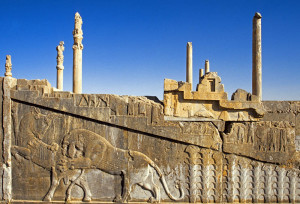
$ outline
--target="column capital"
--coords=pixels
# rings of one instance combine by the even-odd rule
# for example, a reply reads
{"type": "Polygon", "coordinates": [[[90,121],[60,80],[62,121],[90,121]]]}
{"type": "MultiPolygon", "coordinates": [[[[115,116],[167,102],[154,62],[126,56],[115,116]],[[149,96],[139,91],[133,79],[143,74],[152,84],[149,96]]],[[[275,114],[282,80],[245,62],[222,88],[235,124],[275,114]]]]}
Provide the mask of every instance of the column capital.
{"type": "Polygon", "coordinates": [[[74,44],[72,48],[74,49],[72,50],[83,50],[84,46],[83,48],[83,44],[74,44]]]}
{"type": "Polygon", "coordinates": [[[6,55],[6,56],[5,71],[6,69],[5,76],[8,77],[12,77],[12,72],[11,74],[12,66],[11,59],[11,55],[6,55]]]}

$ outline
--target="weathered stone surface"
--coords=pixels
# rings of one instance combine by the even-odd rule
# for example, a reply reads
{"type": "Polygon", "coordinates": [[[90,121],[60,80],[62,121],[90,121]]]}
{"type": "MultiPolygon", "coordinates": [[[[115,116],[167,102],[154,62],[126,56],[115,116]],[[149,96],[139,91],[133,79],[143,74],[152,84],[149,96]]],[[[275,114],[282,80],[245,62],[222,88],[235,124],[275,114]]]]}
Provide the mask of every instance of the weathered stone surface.
{"type": "Polygon", "coordinates": [[[241,123],[232,123],[228,126],[229,132],[223,134],[224,144],[223,148],[224,152],[232,153],[249,157],[259,160],[264,161],[285,164],[292,162],[291,159],[295,151],[295,132],[294,125],[288,122],[284,121],[278,122],[263,122],[241,123]]]}
{"type": "Polygon", "coordinates": [[[260,13],[256,12],[253,18],[253,22],[252,49],[252,77],[253,75],[252,82],[252,94],[257,96],[261,101],[262,99],[262,58],[261,31],[261,19],[262,17],[260,13]]]}
{"type": "Polygon", "coordinates": [[[223,161],[223,202],[257,202],[261,203],[264,202],[268,203],[279,202],[285,202],[289,203],[300,199],[299,193],[300,189],[297,185],[299,185],[299,170],[295,169],[287,168],[284,166],[280,166],[268,163],[259,162],[231,154],[230,155],[226,155],[223,161]]]}
{"type": "Polygon", "coordinates": [[[169,79],[165,79],[164,84],[164,113],[167,117],[164,119],[171,120],[190,120],[192,121],[196,119],[206,121],[213,121],[217,120],[228,121],[258,121],[264,114],[264,109],[257,96],[252,95],[243,90],[239,89],[233,94],[231,101],[227,100],[227,94],[224,90],[224,87],[219,76],[218,76],[216,72],[208,72],[202,77],[200,82],[197,86],[197,91],[191,91],[191,83],[179,82],[169,79]]]}
{"type": "MultiPolygon", "coordinates": [[[[0,192],[0,197],[2,201],[3,199],[3,188],[2,190],[3,182],[3,151],[3,128],[1,125],[0,138],[0,156],[1,154],[0,161],[1,164],[0,169],[0,187],[1,185],[0,192]]],[[[3,98],[4,97],[0,97],[0,113],[2,117],[0,117],[0,121],[2,125],[3,123],[3,98]]],[[[3,96],[3,79],[5,79],[1,77],[0,80],[0,92],[1,96],[3,96]]]]}
{"type": "Polygon", "coordinates": [[[3,200],[8,201],[12,200],[12,163],[11,156],[12,134],[11,112],[11,100],[10,91],[11,87],[15,86],[16,80],[16,79],[9,77],[5,77],[3,80],[3,84],[2,86],[3,90],[2,95],[3,99],[2,104],[2,125],[3,131],[2,156],[3,160],[2,165],[3,172],[2,177],[2,183],[3,189],[2,187],[3,200]]]}
{"type": "Polygon", "coordinates": [[[12,71],[11,73],[12,69],[11,56],[9,55],[6,56],[5,71],[6,69],[5,76],[8,77],[12,77],[12,71]]]}
{"type": "MultiPolygon", "coordinates": [[[[77,12],[75,16],[74,41],[74,94],[53,88],[47,80],[35,80],[15,79],[11,77],[11,63],[9,57],[6,66],[5,78],[0,78],[0,110],[1,116],[0,147],[0,203],[38,203],[44,201],[48,203],[84,202],[101,203],[115,202],[119,203],[136,202],[224,203],[231,202],[300,203],[300,101],[273,101],[261,102],[261,79],[259,75],[261,71],[260,29],[259,14],[255,15],[254,71],[253,78],[255,85],[253,95],[241,89],[237,90],[229,101],[220,77],[214,72],[210,72],[208,60],[205,64],[205,74],[200,72],[197,91],[192,91],[191,61],[191,43],[187,48],[187,83],[166,79],[164,85],[164,103],[153,97],[122,96],[107,94],[81,94],[82,42],[82,19],[77,12]]],[[[62,71],[63,46],[58,49],[58,69],[62,71]]]]}
{"type": "Polygon", "coordinates": [[[63,89],[63,68],[64,70],[63,62],[64,58],[63,54],[64,48],[64,43],[62,40],[59,45],[56,47],[57,53],[57,67],[56,65],[57,71],[57,87],[56,87],[57,89],[62,91],[63,89]]]}
{"type": "Polygon", "coordinates": [[[188,42],[187,45],[186,62],[186,82],[190,83],[191,85],[193,81],[193,53],[192,42],[188,42]]]}
{"type": "MultiPolygon", "coordinates": [[[[289,121],[233,122],[225,122],[221,120],[209,121],[165,121],[162,104],[144,97],[121,96],[102,94],[73,94],[69,92],[54,92],[47,80],[15,80],[16,84],[12,86],[10,93],[12,104],[11,132],[12,154],[11,174],[13,178],[11,186],[13,200],[35,201],[48,200],[57,201],[74,200],[110,202],[120,200],[134,202],[157,200],[164,202],[179,200],[184,202],[299,202],[300,183],[298,166],[300,162],[295,137],[296,124],[289,121]],[[287,181],[290,185],[286,186],[287,181]]],[[[232,98],[241,101],[249,94],[239,90],[232,98]]],[[[297,103],[292,101],[289,105],[295,113],[297,103]]],[[[7,177],[3,177],[3,182],[7,182],[7,177]]],[[[282,107],[289,107],[283,102],[282,107]]],[[[272,114],[269,107],[268,114],[272,114]]]]}
{"type": "Polygon", "coordinates": [[[287,121],[291,122],[295,124],[296,115],[295,108],[292,102],[288,101],[264,101],[263,104],[266,111],[265,115],[262,119],[262,120],[267,121],[287,121]]]}
{"type": "Polygon", "coordinates": [[[73,92],[76,93],[82,93],[82,54],[83,46],[82,41],[83,37],[82,24],[83,22],[81,17],[79,13],[77,12],[75,15],[75,23],[74,27],[73,34],[74,43],[72,49],[73,47],[73,92]]]}

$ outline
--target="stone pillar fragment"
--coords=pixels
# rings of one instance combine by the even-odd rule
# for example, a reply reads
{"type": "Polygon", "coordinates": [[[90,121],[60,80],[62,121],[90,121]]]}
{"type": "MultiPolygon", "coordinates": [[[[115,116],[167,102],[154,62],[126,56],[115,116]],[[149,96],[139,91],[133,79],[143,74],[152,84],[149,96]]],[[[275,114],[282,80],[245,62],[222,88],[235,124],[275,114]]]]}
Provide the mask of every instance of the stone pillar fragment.
{"type": "MultiPolygon", "coordinates": [[[[3,82],[2,88],[3,94],[2,109],[2,126],[3,130],[2,153],[3,162],[2,165],[1,163],[3,172],[2,177],[2,187],[3,199],[5,203],[9,203],[12,199],[12,160],[11,156],[12,138],[12,115],[11,108],[12,104],[10,92],[12,88],[16,86],[16,84],[17,80],[11,77],[6,76],[8,77],[4,77],[3,82]]],[[[8,62],[10,62],[10,55],[8,58],[8,62]]]]}
{"type": "Polygon", "coordinates": [[[259,100],[262,100],[262,57],[261,38],[261,19],[262,17],[260,13],[256,12],[253,18],[253,26],[252,45],[252,94],[258,96],[259,100]]]}
{"type": "Polygon", "coordinates": [[[192,83],[193,79],[192,68],[193,70],[192,63],[192,42],[188,42],[187,44],[187,48],[186,63],[186,82],[193,84],[192,83]]]}
{"type": "Polygon", "coordinates": [[[6,72],[5,73],[5,77],[12,77],[12,71],[11,73],[12,68],[11,57],[10,55],[6,55],[6,59],[5,68],[6,72]]]}
{"type": "Polygon", "coordinates": [[[64,49],[64,43],[62,40],[59,45],[56,47],[57,53],[57,67],[56,65],[57,71],[57,89],[62,90],[63,90],[63,70],[64,68],[63,63],[64,57],[63,53],[64,49]]]}
{"type": "Polygon", "coordinates": [[[204,75],[204,71],[205,70],[201,69],[199,71],[199,85],[201,82],[201,80],[204,75]]]}
{"type": "Polygon", "coordinates": [[[210,69],[209,60],[205,60],[205,74],[209,73],[210,71],[210,69]]]}
{"type": "Polygon", "coordinates": [[[77,12],[75,15],[75,24],[73,32],[74,43],[73,48],[73,92],[76,93],[82,93],[82,54],[83,46],[82,41],[83,37],[82,26],[82,19],[79,13],[77,12]]]}

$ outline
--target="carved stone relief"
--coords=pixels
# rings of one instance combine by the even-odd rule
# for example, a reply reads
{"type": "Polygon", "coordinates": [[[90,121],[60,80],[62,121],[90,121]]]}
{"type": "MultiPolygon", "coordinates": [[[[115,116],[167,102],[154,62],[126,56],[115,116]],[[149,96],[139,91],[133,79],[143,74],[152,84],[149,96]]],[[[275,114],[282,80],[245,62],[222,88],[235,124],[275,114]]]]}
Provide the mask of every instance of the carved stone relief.
{"type": "Polygon", "coordinates": [[[296,151],[300,151],[300,135],[297,135],[295,138],[295,143],[296,151]]]}
{"type": "Polygon", "coordinates": [[[221,148],[222,142],[217,128],[210,122],[201,122],[203,123],[195,122],[180,122],[180,126],[184,135],[195,135],[196,137],[200,137],[204,147],[210,147],[216,150],[218,150],[221,148]]]}
{"type": "Polygon", "coordinates": [[[230,154],[223,154],[219,152],[201,148],[194,146],[188,146],[185,151],[187,155],[186,165],[188,166],[187,171],[188,181],[188,192],[189,202],[193,203],[234,202],[253,202],[257,203],[266,202],[297,202],[300,198],[300,178],[299,180],[300,171],[282,166],[254,161],[247,158],[230,154]]]}
{"type": "Polygon", "coordinates": [[[196,146],[188,146],[185,151],[188,155],[186,162],[188,166],[188,172],[187,172],[189,180],[188,179],[189,193],[189,201],[193,203],[198,202],[204,203],[208,203],[221,202],[222,198],[221,199],[220,189],[222,169],[222,153],[218,152],[207,149],[203,149],[196,146]]]}
{"type": "MultiPolygon", "coordinates": [[[[19,167],[13,170],[14,174],[19,175],[15,181],[23,184],[26,188],[29,198],[35,200],[39,193],[35,193],[36,197],[32,196],[32,192],[38,189],[33,186],[32,191],[28,192],[30,183],[37,185],[41,182],[47,180],[42,189],[46,188],[46,183],[50,186],[43,197],[38,198],[47,201],[59,199],[65,194],[64,199],[68,201],[72,200],[72,192],[76,185],[82,190],[83,197],[81,199],[84,201],[89,201],[93,199],[93,194],[88,181],[87,175],[91,175],[91,172],[100,171],[107,174],[121,178],[119,185],[123,186],[115,195],[112,200],[125,202],[132,199],[132,193],[138,185],[139,186],[150,193],[148,199],[159,202],[162,198],[162,192],[166,195],[168,199],[175,200],[180,200],[184,199],[185,193],[180,181],[174,177],[175,182],[172,187],[166,179],[165,170],[161,169],[157,164],[142,152],[128,149],[118,148],[115,145],[121,146],[114,138],[111,138],[112,143],[95,132],[86,129],[82,129],[82,125],[92,127],[87,121],[34,107],[18,103],[14,103],[13,107],[14,135],[14,144],[12,147],[12,152],[14,164],[19,167]],[[33,175],[24,179],[21,176],[21,171],[25,171],[25,166],[33,168],[33,172],[40,171],[45,177],[34,179],[33,175]],[[65,129],[57,129],[61,126],[65,127],[65,129]],[[176,192],[177,187],[179,191],[176,192]]],[[[18,192],[18,184],[15,182],[15,191],[18,192]]],[[[105,126],[101,126],[100,130],[105,131],[105,126]]],[[[15,199],[19,198],[17,193],[15,199]]],[[[111,137],[116,137],[114,133],[111,137]]],[[[98,127],[94,124],[94,128],[98,127]]],[[[28,171],[27,175],[31,175],[28,171]]]]}
{"type": "MultiPolygon", "coordinates": [[[[243,122],[249,116],[242,111],[235,112],[223,111],[223,117],[237,117],[235,122],[213,121],[163,120],[163,105],[143,97],[118,96],[101,94],[41,93],[46,89],[51,92],[46,81],[28,81],[20,80],[12,92],[11,114],[12,136],[12,199],[18,202],[38,202],[44,200],[62,202],[66,201],[121,202],[170,202],[174,201],[198,203],[229,202],[300,202],[300,184],[296,146],[295,125],[292,121],[277,121],[243,122]]],[[[233,100],[251,100],[246,92],[236,91],[233,100]]],[[[206,108],[213,107],[215,103],[209,103],[206,108]]]]}
{"type": "Polygon", "coordinates": [[[300,186],[296,186],[300,184],[299,174],[299,170],[294,170],[276,165],[259,162],[230,154],[225,156],[224,161],[224,171],[225,169],[223,181],[223,196],[224,202],[268,202],[266,203],[275,202],[297,202],[300,198],[300,186]]]}
{"type": "Polygon", "coordinates": [[[223,134],[224,142],[224,151],[252,157],[260,160],[279,163],[285,163],[289,162],[288,159],[295,151],[295,132],[293,124],[286,122],[282,121],[280,122],[272,122],[238,123],[231,123],[229,126],[229,132],[223,134]]]}

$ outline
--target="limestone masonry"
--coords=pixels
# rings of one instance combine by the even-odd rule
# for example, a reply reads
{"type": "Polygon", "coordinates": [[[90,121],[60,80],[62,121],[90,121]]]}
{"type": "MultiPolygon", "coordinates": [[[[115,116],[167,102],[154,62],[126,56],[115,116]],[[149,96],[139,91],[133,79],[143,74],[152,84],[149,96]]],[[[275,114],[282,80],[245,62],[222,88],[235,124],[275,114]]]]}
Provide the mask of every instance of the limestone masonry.
{"type": "Polygon", "coordinates": [[[192,42],[187,42],[186,82],[164,79],[164,99],[162,103],[155,97],[120,96],[107,94],[82,94],[82,17],[76,12],[75,19],[73,54],[73,92],[63,91],[63,61],[64,44],[62,40],[57,47],[57,87],[52,87],[47,80],[30,80],[13,78],[11,56],[6,55],[5,77],[0,77],[1,130],[0,135],[1,142],[0,193],[2,203],[28,203],[51,202],[62,203],[74,201],[95,203],[158,202],[201,203],[254,202],[300,202],[300,101],[262,101],[261,15],[257,12],[253,19],[253,81],[252,94],[239,88],[229,100],[219,75],[210,67],[208,59],[199,71],[199,81],[196,90],[192,90],[193,73],[192,62],[192,42]]]}

